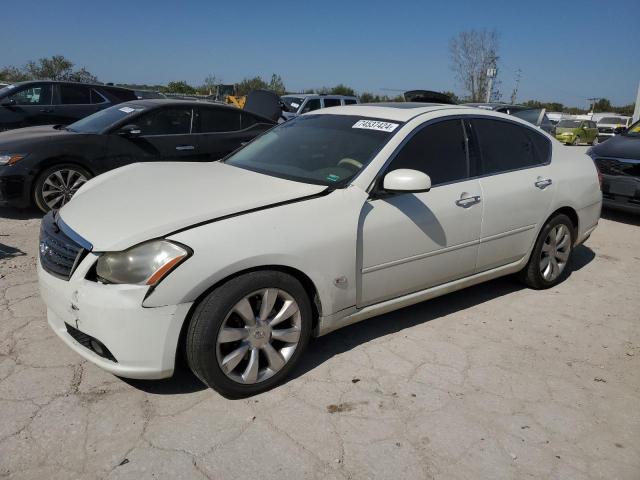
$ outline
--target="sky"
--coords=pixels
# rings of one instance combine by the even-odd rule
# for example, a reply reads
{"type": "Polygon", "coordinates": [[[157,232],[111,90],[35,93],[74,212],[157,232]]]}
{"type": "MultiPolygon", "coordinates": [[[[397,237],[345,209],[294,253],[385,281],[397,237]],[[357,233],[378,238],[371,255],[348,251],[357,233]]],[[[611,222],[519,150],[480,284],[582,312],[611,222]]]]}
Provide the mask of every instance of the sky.
{"type": "Polygon", "coordinates": [[[455,1],[440,2],[389,0],[307,2],[303,1],[236,1],[218,2],[211,0],[141,1],[22,0],[9,9],[2,8],[4,21],[0,33],[0,66],[25,64],[29,60],[60,54],[95,74],[102,82],[163,84],[177,79],[200,85],[210,73],[229,84],[257,74],[268,80],[273,72],[281,75],[289,92],[344,83],[359,92],[366,91],[393,96],[407,89],[451,90],[459,94],[465,93],[451,72],[448,48],[450,39],[461,31],[472,29],[497,29],[500,41],[499,79],[504,101],[510,98],[518,68],[523,72],[516,101],[535,99],[585,108],[589,97],[605,97],[615,105],[633,103],[640,80],[640,0],[593,1],[455,1]]]}

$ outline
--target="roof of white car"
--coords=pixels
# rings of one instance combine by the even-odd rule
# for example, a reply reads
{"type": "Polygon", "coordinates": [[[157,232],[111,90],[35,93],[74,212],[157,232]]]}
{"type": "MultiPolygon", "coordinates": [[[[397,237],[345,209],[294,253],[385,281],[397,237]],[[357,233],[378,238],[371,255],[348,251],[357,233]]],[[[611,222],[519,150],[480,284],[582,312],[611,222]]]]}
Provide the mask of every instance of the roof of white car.
{"type": "MultiPolygon", "coordinates": [[[[391,120],[406,122],[419,115],[439,110],[463,109],[468,110],[472,108],[470,107],[456,105],[404,102],[390,103],[380,103],[362,104],[332,107],[310,112],[312,114],[323,114],[350,115],[391,120]]],[[[485,109],[482,113],[488,113],[485,109]]]]}

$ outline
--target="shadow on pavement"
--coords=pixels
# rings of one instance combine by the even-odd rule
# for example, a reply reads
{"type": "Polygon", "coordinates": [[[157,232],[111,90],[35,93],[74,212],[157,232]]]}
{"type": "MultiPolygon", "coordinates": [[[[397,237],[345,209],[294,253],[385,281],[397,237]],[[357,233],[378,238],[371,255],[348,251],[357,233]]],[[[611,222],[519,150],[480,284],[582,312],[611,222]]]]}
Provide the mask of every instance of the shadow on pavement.
{"type": "Polygon", "coordinates": [[[39,210],[35,208],[27,208],[23,209],[4,207],[0,207],[0,218],[20,220],[37,219],[42,218],[44,214],[39,210]]]}
{"type": "MultiPolygon", "coordinates": [[[[377,338],[386,336],[445,315],[470,308],[490,300],[521,290],[525,287],[514,278],[509,276],[471,287],[409,307],[364,321],[344,328],[320,338],[312,339],[298,366],[284,383],[307,373],[336,355],[343,353],[377,338]]],[[[122,378],[122,380],[135,388],[151,394],[165,395],[193,393],[208,388],[186,368],[183,361],[179,361],[173,378],[161,380],[137,380],[122,378]]],[[[579,270],[591,262],[595,257],[595,253],[588,247],[581,245],[574,250],[569,267],[565,272],[565,280],[575,271],[579,270]]]]}
{"type": "Polygon", "coordinates": [[[13,257],[22,256],[26,253],[17,248],[7,245],[0,243],[0,260],[13,257]]]}
{"type": "MultiPolygon", "coordinates": [[[[323,363],[335,355],[343,353],[377,338],[392,334],[452,313],[470,308],[496,298],[527,288],[511,275],[464,289],[358,323],[346,327],[319,338],[312,340],[298,367],[294,371],[289,380],[305,374],[323,363]]],[[[564,282],[571,276],[572,272],[580,270],[595,258],[595,253],[589,247],[582,245],[574,250],[570,263],[564,274],[564,282]]]]}
{"type": "Polygon", "coordinates": [[[640,214],[606,208],[603,208],[601,215],[602,218],[609,220],[636,226],[640,226],[640,214]]]}

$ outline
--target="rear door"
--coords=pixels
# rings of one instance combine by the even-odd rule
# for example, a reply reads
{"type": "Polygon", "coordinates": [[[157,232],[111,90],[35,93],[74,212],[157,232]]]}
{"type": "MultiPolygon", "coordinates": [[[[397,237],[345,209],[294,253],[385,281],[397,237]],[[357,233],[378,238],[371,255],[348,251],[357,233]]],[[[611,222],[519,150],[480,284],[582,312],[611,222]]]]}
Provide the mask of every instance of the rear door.
{"type": "Polygon", "coordinates": [[[53,115],[52,98],[52,87],[50,83],[44,83],[40,84],[31,84],[21,87],[17,87],[13,93],[7,97],[12,104],[0,106],[0,130],[19,128],[30,126],[52,124],[56,123],[53,115]]]}
{"type": "Polygon", "coordinates": [[[85,85],[63,84],[56,84],[54,94],[54,115],[56,119],[55,123],[67,125],[98,111],[101,108],[96,104],[92,102],[92,88],[85,85]]]}
{"type": "Polygon", "coordinates": [[[479,171],[484,207],[477,266],[479,272],[520,260],[530,250],[540,223],[545,221],[555,190],[555,186],[550,163],[551,145],[547,137],[536,130],[507,120],[491,118],[475,118],[469,122],[474,142],[479,150],[479,171]]]}
{"type": "Polygon", "coordinates": [[[403,193],[374,197],[365,204],[361,217],[362,252],[360,261],[361,280],[358,290],[358,306],[361,307],[431,287],[473,274],[475,270],[481,228],[483,207],[479,180],[471,177],[467,141],[462,120],[450,119],[420,127],[405,143],[381,175],[394,170],[406,168],[419,170],[430,176],[432,183],[431,191],[420,193],[403,193]]]}
{"type": "Polygon", "coordinates": [[[258,124],[256,116],[238,109],[214,105],[201,105],[198,109],[196,126],[201,147],[198,160],[207,161],[218,160],[240,147],[266,129],[258,124]]]}

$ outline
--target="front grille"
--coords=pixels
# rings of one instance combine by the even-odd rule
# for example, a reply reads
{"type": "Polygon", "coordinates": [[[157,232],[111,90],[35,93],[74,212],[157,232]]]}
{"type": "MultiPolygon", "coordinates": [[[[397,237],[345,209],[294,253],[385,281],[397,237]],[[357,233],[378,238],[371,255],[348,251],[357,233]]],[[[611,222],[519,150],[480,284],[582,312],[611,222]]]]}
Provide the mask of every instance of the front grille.
{"type": "Polygon", "coordinates": [[[600,133],[614,133],[614,128],[612,127],[598,127],[599,134],[600,133]]]}
{"type": "Polygon", "coordinates": [[[596,165],[602,174],[614,176],[635,177],[636,179],[640,179],[640,160],[616,158],[603,158],[599,157],[595,159],[596,165]]]}
{"type": "Polygon", "coordinates": [[[68,334],[84,347],[92,351],[102,357],[117,363],[117,361],[111,352],[98,340],[90,336],[66,323],[65,326],[68,334]]]}
{"type": "Polygon", "coordinates": [[[70,278],[74,270],[88,252],[79,244],[64,233],[57,224],[53,212],[49,212],[43,219],[41,224],[39,250],[40,261],[44,270],[57,277],[66,280],[70,278]]]}

